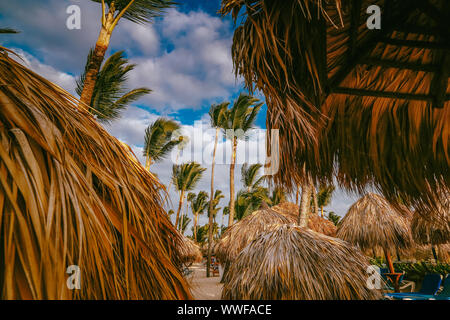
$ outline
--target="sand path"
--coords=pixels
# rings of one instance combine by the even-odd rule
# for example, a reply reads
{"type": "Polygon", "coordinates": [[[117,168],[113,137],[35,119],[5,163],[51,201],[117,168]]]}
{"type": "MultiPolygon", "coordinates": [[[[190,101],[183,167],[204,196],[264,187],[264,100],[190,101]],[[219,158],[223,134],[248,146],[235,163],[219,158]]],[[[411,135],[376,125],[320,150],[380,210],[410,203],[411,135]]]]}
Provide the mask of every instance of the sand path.
{"type": "Polygon", "coordinates": [[[189,269],[193,271],[187,278],[191,285],[193,298],[197,300],[220,300],[222,288],[222,284],[220,284],[220,277],[217,276],[208,278],[206,276],[206,268],[204,263],[194,263],[189,269]]]}

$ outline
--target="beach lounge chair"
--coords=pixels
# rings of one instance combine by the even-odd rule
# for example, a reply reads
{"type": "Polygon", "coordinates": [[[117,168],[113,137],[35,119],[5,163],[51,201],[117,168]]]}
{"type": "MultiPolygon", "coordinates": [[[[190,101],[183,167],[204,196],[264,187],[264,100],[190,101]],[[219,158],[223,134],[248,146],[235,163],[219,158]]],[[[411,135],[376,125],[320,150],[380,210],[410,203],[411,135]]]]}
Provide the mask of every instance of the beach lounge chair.
{"type": "Polygon", "coordinates": [[[445,278],[443,286],[443,290],[437,294],[433,295],[425,295],[418,293],[405,294],[401,299],[410,300],[450,300],[450,274],[445,278]]]}
{"type": "Polygon", "coordinates": [[[421,288],[419,292],[403,293],[385,293],[385,297],[393,299],[398,299],[411,298],[425,296],[434,296],[440,288],[442,282],[442,278],[440,274],[426,274],[423,280],[421,288]]]}
{"type": "MultiPolygon", "coordinates": [[[[394,291],[394,286],[392,285],[392,281],[387,277],[386,276],[387,273],[389,273],[389,269],[385,268],[380,268],[380,273],[385,283],[385,287],[384,290],[389,291],[394,291]]],[[[399,286],[400,290],[404,290],[409,287],[411,292],[413,292],[415,288],[415,282],[413,281],[404,280],[404,271],[403,274],[399,279],[399,286]]]]}

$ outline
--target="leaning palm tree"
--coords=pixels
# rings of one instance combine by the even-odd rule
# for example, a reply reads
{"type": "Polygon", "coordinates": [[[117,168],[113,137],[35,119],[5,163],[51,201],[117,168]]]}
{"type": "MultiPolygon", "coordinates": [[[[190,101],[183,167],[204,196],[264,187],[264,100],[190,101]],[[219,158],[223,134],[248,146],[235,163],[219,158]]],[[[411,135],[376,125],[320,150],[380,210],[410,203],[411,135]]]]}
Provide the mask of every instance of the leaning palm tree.
{"type": "Polygon", "coordinates": [[[319,208],[320,206],[321,212],[321,216],[324,217],[323,210],[324,207],[330,204],[335,187],[332,185],[321,185],[317,194],[317,204],[319,208]]]}
{"type": "Polygon", "coordinates": [[[197,234],[198,216],[202,214],[203,214],[209,203],[208,200],[209,196],[207,192],[201,190],[198,194],[193,196],[190,201],[191,203],[191,207],[193,214],[194,218],[193,225],[193,230],[194,240],[197,241],[197,234]]]}
{"type": "Polygon", "coordinates": [[[254,188],[258,187],[262,182],[264,180],[264,176],[258,176],[259,170],[261,169],[262,165],[258,163],[249,166],[247,162],[241,168],[241,180],[244,185],[244,187],[246,187],[248,192],[249,192],[254,188]]]}
{"type": "MultiPolygon", "coordinates": [[[[135,68],[136,64],[129,64],[127,59],[124,55],[124,51],[118,51],[109,57],[105,62],[98,73],[92,96],[89,102],[90,109],[88,110],[100,121],[107,122],[116,119],[120,116],[120,112],[126,108],[131,103],[152,91],[147,88],[139,88],[128,91],[125,86],[127,79],[127,74],[135,68]]],[[[93,50],[91,49],[88,55],[84,71],[76,82],[76,93],[81,96],[86,80],[86,75],[93,56],[93,50]]]]}
{"type": "Polygon", "coordinates": [[[226,137],[232,141],[232,149],[230,167],[230,203],[229,226],[233,225],[235,208],[234,207],[235,196],[234,185],[234,176],[236,157],[236,153],[238,140],[246,138],[246,134],[253,126],[259,111],[263,103],[259,102],[259,100],[247,94],[241,94],[234,103],[231,109],[227,109],[225,115],[224,127],[223,128],[226,132],[226,137]]]}
{"type": "Polygon", "coordinates": [[[198,163],[194,162],[190,162],[179,165],[173,165],[172,181],[177,191],[181,192],[180,193],[179,203],[175,222],[175,226],[178,226],[180,215],[180,213],[183,203],[185,192],[193,190],[198,182],[201,178],[203,173],[206,169],[201,167],[198,163]]]}
{"type": "MultiPolygon", "coordinates": [[[[210,194],[213,195],[214,193],[214,177],[215,159],[217,147],[218,139],[220,128],[222,128],[229,102],[224,102],[216,105],[212,105],[209,111],[211,126],[216,129],[215,136],[213,154],[211,170],[211,189],[210,194]]],[[[211,248],[213,237],[213,217],[209,216],[208,252],[207,265],[207,277],[211,276],[210,275],[211,248]]],[[[213,204],[211,201],[209,209],[211,211],[213,210],[212,206],[213,204]]]]}
{"type": "Polygon", "coordinates": [[[172,120],[161,117],[147,127],[145,132],[145,136],[144,149],[143,153],[146,158],[146,162],[145,167],[148,170],[153,162],[159,161],[165,158],[174,147],[182,141],[181,139],[172,139],[172,135],[174,131],[180,129],[180,125],[172,120]]]}
{"type": "Polygon", "coordinates": [[[112,33],[121,18],[129,20],[135,23],[142,24],[150,23],[155,17],[160,16],[164,9],[171,7],[174,3],[169,0],[91,0],[102,4],[101,25],[101,29],[89,64],[86,71],[85,82],[80,99],[82,103],[88,104],[92,101],[95,85],[100,68],[109,45],[112,33]]]}

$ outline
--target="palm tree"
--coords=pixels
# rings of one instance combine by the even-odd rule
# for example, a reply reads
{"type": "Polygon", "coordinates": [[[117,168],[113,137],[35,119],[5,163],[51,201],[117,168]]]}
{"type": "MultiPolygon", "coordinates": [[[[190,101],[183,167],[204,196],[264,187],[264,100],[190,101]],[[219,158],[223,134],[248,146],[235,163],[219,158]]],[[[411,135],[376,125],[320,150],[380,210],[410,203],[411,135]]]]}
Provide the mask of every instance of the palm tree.
{"type": "Polygon", "coordinates": [[[241,168],[241,180],[246,188],[249,192],[254,188],[258,187],[264,179],[264,176],[258,177],[258,175],[259,171],[262,166],[261,164],[257,163],[258,164],[253,164],[249,166],[246,162],[241,168]]]}
{"type": "MultiPolygon", "coordinates": [[[[125,85],[127,78],[127,74],[135,68],[136,64],[128,64],[128,60],[124,55],[124,51],[118,51],[109,57],[105,62],[98,73],[92,96],[89,102],[90,110],[99,121],[107,122],[116,119],[120,116],[120,112],[124,109],[131,103],[137,100],[141,97],[151,92],[149,88],[138,88],[127,92],[125,85]]],[[[93,55],[93,50],[91,49],[88,55],[84,71],[80,77],[76,82],[76,93],[81,96],[86,80],[86,74],[93,55]]]]}
{"type": "MultiPolygon", "coordinates": [[[[210,194],[213,195],[214,193],[214,176],[215,160],[218,140],[219,130],[224,126],[224,122],[226,113],[229,103],[228,102],[224,102],[216,105],[212,105],[209,111],[211,126],[216,129],[215,136],[213,154],[211,170],[211,183],[210,187],[211,189],[210,194]]],[[[213,224],[213,217],[209,214],[209,223],[208,246],[207,269],[207,277],[210,277],[211,246],[213,238],[212,226],[213,224]]],[[[210,201],[209,211],[212,212],[213,210],[213,203],[214,202],[210,201]]]]}
{"type": "Polygon", "coordinates": [[[187,215],[183,215],[183,217],[184,218],[180,219],[180,231],[183,235],[191,221],[191,217],[190,219],[187,215]]]}
{"type": "Polygon", "coordinates": [[[175,226],[178,226],[180,215],[181,209],[183,204],[185,192],[193,190],[198,182],[201,178],[203,173],[206,169],[201,167],[198,163],[194,162],[190,162],[179,165],[173,165],[172,176],[172,181],[177,191],[181,192],[180,193],[179,203],[175,222],[175,226]]]}
{"type": "Polygon", "coordinates": [[[258,113],[263,103],[259,102],[259,100],[247,94],[241,94],[234,103],[231,109],[226,110],[224,126],[223,128],[226,132],[226,137],[232,141],[232,150],[230,168],[230,203],[229,226],[233,225],[235,209],[234,175],[236,158],[236,154],[238,139],[242,139],[246,138],[245,134],[252,128],[256,119],[258,113]]]}
{"type": "Polygon", "coordinates": [[[102,7],[101,24],[101,29],[92,54],[92,58],[86,70],[85,77],[85,84],[82,91],[80,99],[82,103],[88,104],[92,101],[95,85],[100,68],[109,45],[112,33],[121,18],[129,20],[135,23],[142,24],[150,23],[155,17],[160,16],[164,9],[171,7],[174,3],[169,0],[91,0],[95,2],[101,3],[102,7]]]}
{"type": "Polygon", "coordinates": [[[143,155],[146,157],[146,162],[145,167],[148,171],[152,162],[160,161],[165,158],[174,147],[182,142],[182,138],[172,139],[172,135],[174,131],[180,129],[180,125],[172,120],[161,117],[147,127],[145,131],[145,138],[143,155]]]}
{"type": "Polygon", "coordinates": [[[193,194],[193,196],[190,201],[189,199],[189,195],[188,194],[188,199],[191,203],[191,208],[194,216],[193,229],[194,240],[197,241],[197,237],[196,239],[197,234],[198,216],[204,213],[205,209],[207,208],[209,203],[208,200],[209,196],[207,192],[203,191],[200,191],[197,195],[193,194]]]}
{"type": "Polygon", "coordinates": [[[339,225],[341,217],[333,212],[332,210],[328,215],[327,218],[329,221],[333,222],[334,225],[337,226],[339,225]]]}
{"type": "Polygon", "coordinates": [[[321,210],[321,216],[324,217],[323,210],[324,207],[330,204],[335,187],[332,185],[321,185],[317,194],[317,203],[321,210]]]}
{"type": "Polygon", "coordinates": [[[276,187],[273,191],[271,196],[270,197],[270,202],[271,206],[273,206],[286,201],[286,194],[282,187],[276,187]]]}
{"type": "Polygon", "coordinates": [[[240,190],[237,194],[235,202],[235,217],[238,221],[255,211],[259,209],[263,201],[270,202],[268,194],[268,189],[264,187],[258,186],[260,187],[255,187],[252,191],[240,190]]]}
{"type": "Polygon", "coordinates": [[[218,207],[221,199],[224,198],[224,195],[223,195],[221,190],[216,190],[213,198],[210,202],[208,208],[208,217],[212,217],[212,218],[214,221],[218,211],[222,208],[218,207]]]}

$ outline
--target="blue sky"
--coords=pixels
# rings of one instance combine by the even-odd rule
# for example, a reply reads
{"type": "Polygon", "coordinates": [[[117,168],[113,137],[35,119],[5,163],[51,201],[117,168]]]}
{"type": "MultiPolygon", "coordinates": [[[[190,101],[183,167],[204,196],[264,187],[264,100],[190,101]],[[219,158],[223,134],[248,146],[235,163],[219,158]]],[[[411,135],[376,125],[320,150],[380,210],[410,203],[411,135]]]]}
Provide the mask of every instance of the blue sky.
{"type": "MultiPolygon", "coordinates": [[[[220,0],[187,0],[180,3],[150,25],[138,25],[122,19],[113,33],[107,56],[119,50],[124,50],[131,63],[138,65],[129,75],[128,88],[149,87],[153,92],[128,108],[120,119],[104,127],[112,134],[132,147],[142,162],[142,148],[145,128],[160,115],[169,116],[179,121],[188,132],[193,132],[193,122],[201,120],[207,128],[207,113],[211,104],[226,101],[231,101],[244,89],[242,79],[234,77],[230,51],[234,27],[232,19],[218,16],[220,0]]],[[[88,0],[18,0],[14,1],[0,1],[0,26],[17,28],[21,34],[0,36],[0,45],[14,49],[20,54],[27,66],[73,94],[76,80],[84,66],[87,53],[95,44],[100,28],[101,5],[88,0]],[[71,5],[78,5],[81,10],[81,30],[70,30],[66,27],[67,9],[71,5]]],[[[329,208],[342,215],[356,198],[338,191],[329,208]]],[[[172,163],[169,159],[154,166],[154,170],[163,183],[168,184],[172,163]]],[[[228,165],[218,166],[216,180],[226,195],[228,191],[228,165]]],[[[255,124],[264,130],[266,109],[264,105],[255,124]]],[[[208,190],[209,169],[196,190],[208,190]]],[[[264,141],[258,141],[249,147],[252,153],[264,141]]],[[[171,190],[171,201],[176,204],[177,194],[171,190]]],[[[203,140],[211,142],[211,136],[206,135],[203,140]]],[[[222,141],[223,150],[229,147],[226,142],[222,141]]],[[[239,166],[236,173],[239,188],[239,166]]],[[[228,202],[228,194],[221,205],[228,202]]]]}

